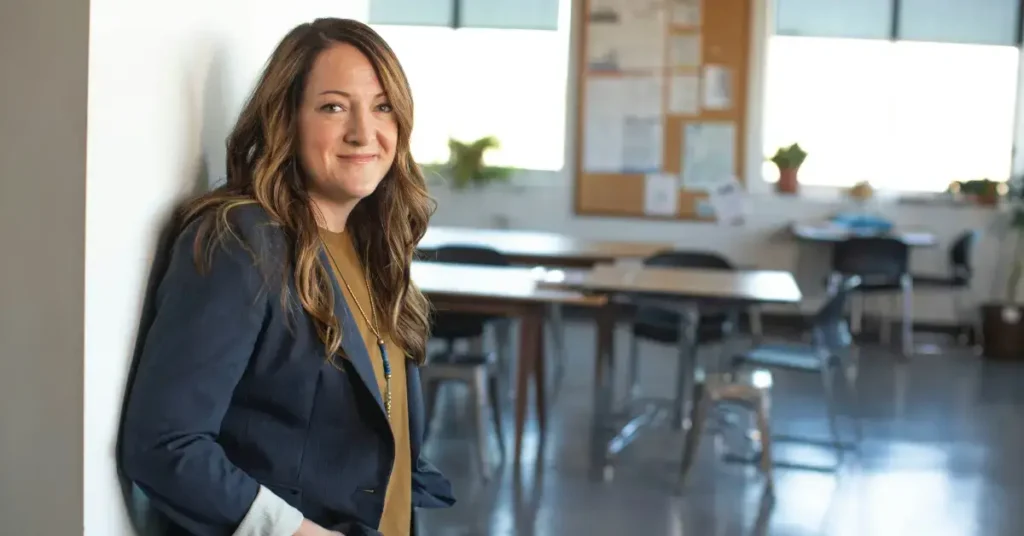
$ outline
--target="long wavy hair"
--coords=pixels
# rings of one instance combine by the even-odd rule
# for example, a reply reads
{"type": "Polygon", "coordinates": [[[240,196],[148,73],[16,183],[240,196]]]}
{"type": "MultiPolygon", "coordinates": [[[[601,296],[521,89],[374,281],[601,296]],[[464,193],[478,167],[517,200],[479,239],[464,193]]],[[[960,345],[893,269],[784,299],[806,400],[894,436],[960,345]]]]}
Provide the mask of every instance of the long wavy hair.
{"type": "MultiPolygon", "coordinates": [[[[285,234],[288,252],[283,277],[294,281],[296,299],[313,322],[330,360],[342,353],[340,321],[334,314],[335,297],[328,268],[321,261],[319,231],[305,176],[298,159],[298,115],[308,77],[319,54],[337,44],[346,43],[358,49],[371,61],[392,108],[399,130],[394,163],[373,194],[357,203],[346,223],[367,270],[377,316],[387,320],[386,328],[392,339],[418,364],[424,363],[429,329],[429,303],[411,280],[410,269],[417,242],[423,237],[435,206],[426,189],[424,178],[410,151],[410,136],[413,126],[413,102],[407,78],[393,51],[373,29],[357,21],[325,17],[293,28],[277,46],[227,140],[227,183],[186,203],[182,217],[184,225],[201,220],[194,246],[199,269],[211,259],[212,248],[227,238],[238,238],[229,222],[229,211],[242,205],[258,204],[285,234]]],[[[289,310],[292,298],[288,284],[282,284],[282,306],[289,310]]]]}

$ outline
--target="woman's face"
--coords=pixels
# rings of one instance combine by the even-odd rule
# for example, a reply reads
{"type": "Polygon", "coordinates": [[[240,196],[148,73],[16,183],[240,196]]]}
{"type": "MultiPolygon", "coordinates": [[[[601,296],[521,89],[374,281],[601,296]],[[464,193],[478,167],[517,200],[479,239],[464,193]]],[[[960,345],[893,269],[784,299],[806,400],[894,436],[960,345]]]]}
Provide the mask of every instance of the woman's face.
{"type": "Polygon", "coordinates": [[[315,61],[307,81],[299,111],[299,158],[308,179],[311,196],[336,204],[357,201],[372,194],[391,167],[395,157],[398,129],[393,111],[369,59],[352,45],[338,44],[322,52],[315,61]]]}

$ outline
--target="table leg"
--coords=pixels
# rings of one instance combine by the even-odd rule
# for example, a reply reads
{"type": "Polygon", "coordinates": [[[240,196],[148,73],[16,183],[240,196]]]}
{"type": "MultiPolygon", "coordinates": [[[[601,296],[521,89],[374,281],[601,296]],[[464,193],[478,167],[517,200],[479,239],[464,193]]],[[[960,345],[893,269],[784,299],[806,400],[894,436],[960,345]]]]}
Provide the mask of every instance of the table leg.
{"type": "Polygon", "coordinates": [[[671,417],[671,424],[676,429],[688,429],[691,423],[690,392],[692,388],[697,366],[697,328],[699,320],[699,312],[696,306],[686,306],[680,317],[679,333],[680,333],[675,397],[671,417]]]}
{"type": "Polygon", "coordinates": [[[546,427],[546,408],[544,404],[544,389],[536,382],[543,381],[543,371],[538,372],[538,368],[543,366],[541,362],[543,358],[543,314],[537,311],[533,311],[522,317],[520,328],[520,339],[517,372],[517,380],[515,398],[515,421],[514,462],[517,467],[521,459],[522,447],[529,396],[529,383],[533,380],[537,386],[536,397],[536,408],[538,420],[540,427],[540,443],[543,444],[546,427]]]}
{"type": "Polygon", "coordinates": [[[610,437],[609,432],[611,424],[614,375],[614,336],[615,316],[614,307],[610,304],[599,309],[596,314],[597,334],[594,376],[593,411],[591,430],[591,471],[593,476],[600,478],[607,464],[607,448],[610,437]]]}
{"type": "Polygon", "coordinates": [[[545,350],[544,325],[544,316],[536,313],[536,319],[530,322],[536,322],[538,334],[534,339],[536,346],[534,350],[535,357],[533,367],[535,411],[538,420],[539,438],[539,445],[545,445],[547,426],[547,387],[546,372],[547,356],[545,350]]]}
{"type": "Polygon", "coordinates": [[[910,357],[914,354],[915,348],[913,337],[913,278],[908,274],[904,274],[900,279],[902,295],[902,320],[901,324],[902,332],[902,352],[904,357],[910,357]]]}
{"type": "Polygon", "coordinates": [[[555,368],[554,373],[553,388],[556,396],[561,387],[564,376],[567,358],[564,341],[565,335],[565,329],[562,303],[554,303],[549,306],[548,314],[550,321],[550,329],[552,336],[555,368]]]}

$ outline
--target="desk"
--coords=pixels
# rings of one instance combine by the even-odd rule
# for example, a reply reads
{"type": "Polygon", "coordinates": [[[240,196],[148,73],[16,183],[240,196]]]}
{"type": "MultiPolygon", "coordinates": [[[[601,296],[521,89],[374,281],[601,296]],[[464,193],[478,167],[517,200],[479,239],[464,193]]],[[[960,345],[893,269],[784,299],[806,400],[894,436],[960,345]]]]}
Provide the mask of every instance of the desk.
{"type": "MultiPolygon", "coordinates": [[[[852,231],[849,227],[834,224],[828,221],[820,221],[816,222],[792,223],[789,229],[797,239],[813,242],[833,243],[842,241],[855,236],[874,236],[870,234],[863,234],[852,231]]],[[[932,247],[938,245],[938,238],[934,233],[925,229],[903,228],[896,228],[885,235],[901,239],[910,247],[932,247]]]]}
{"type": "MultiPolygon", "coordinates": [[[[599,265],[590,271],[564,271],[560,278],[548,277],[544,285],[607,295],[626,295],[636,302],[679,310],[681,317],[680,365],[676,388],[678,401],[686,399],[685,393],[692,384],[696,365],[696,331],[700,306],[767,304],[798,304],[803,298],[794,277],[788,272],[761,270],[730,271],[697,269],[610,265],[599,265]]],[[[633,440],[640,429],[655,419],[650,413],[630,418],[627,424],[616,427],[613,422],[613,331],[609,325],[615,322],[605,306],[599,315],[598,344],[599,353],[595,362],[594,415],[591,428],[591,469],[597,474],[608,474],[612,459],[633,440]]],[[[683,408],[674,407],[673,421],[682,424],[683,408]]]]}
{"type": "Polygon", "coordinates": [[[431,226],[418,245],[419,249],[426,253],[446,245],[463,245],[485,247],[501,252],[508,257],[513,264],[587,268],[600,263],[610,263],[622,259],[636,259],[648,257],[658,252],[675,248],[672,243],[595,241],[544,232],[431,226]]]}
{"type": "Polygon", "coordinates": [[[519,267],[503,267],[424,262],[412,262],[412,279],[429,300],[435,309],[441,311],[489,314],[520,318],[521,324],[515,395],[515,432],[514,459],[517,466],[520,460],[530,381],[534,381],[535,407],[542,446],[546,435],[545,368],[544,358],[543,323],[546,309],[552,305],[570,305],[603,309],[608,299],[599,295],[585,295],[577,291],[542,287],[538,284],[545,276],[545,271],[519,267]]]}

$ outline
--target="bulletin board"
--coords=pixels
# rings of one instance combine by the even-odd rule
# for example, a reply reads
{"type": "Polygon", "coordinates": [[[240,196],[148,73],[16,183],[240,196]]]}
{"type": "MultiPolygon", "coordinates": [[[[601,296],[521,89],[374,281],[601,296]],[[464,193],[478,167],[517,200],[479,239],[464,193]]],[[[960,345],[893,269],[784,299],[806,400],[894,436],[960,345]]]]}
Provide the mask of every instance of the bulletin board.
{"type": "Polygon", "coordinates": [[[744,141],[746,137],[747,90],[750,58],[752,0],[583,0],[578,34],[575,172],[575,214],[665,219],[714,220],[716,215],[708,193],[724,183],[742,184],[744,180],[744,141]]]}

